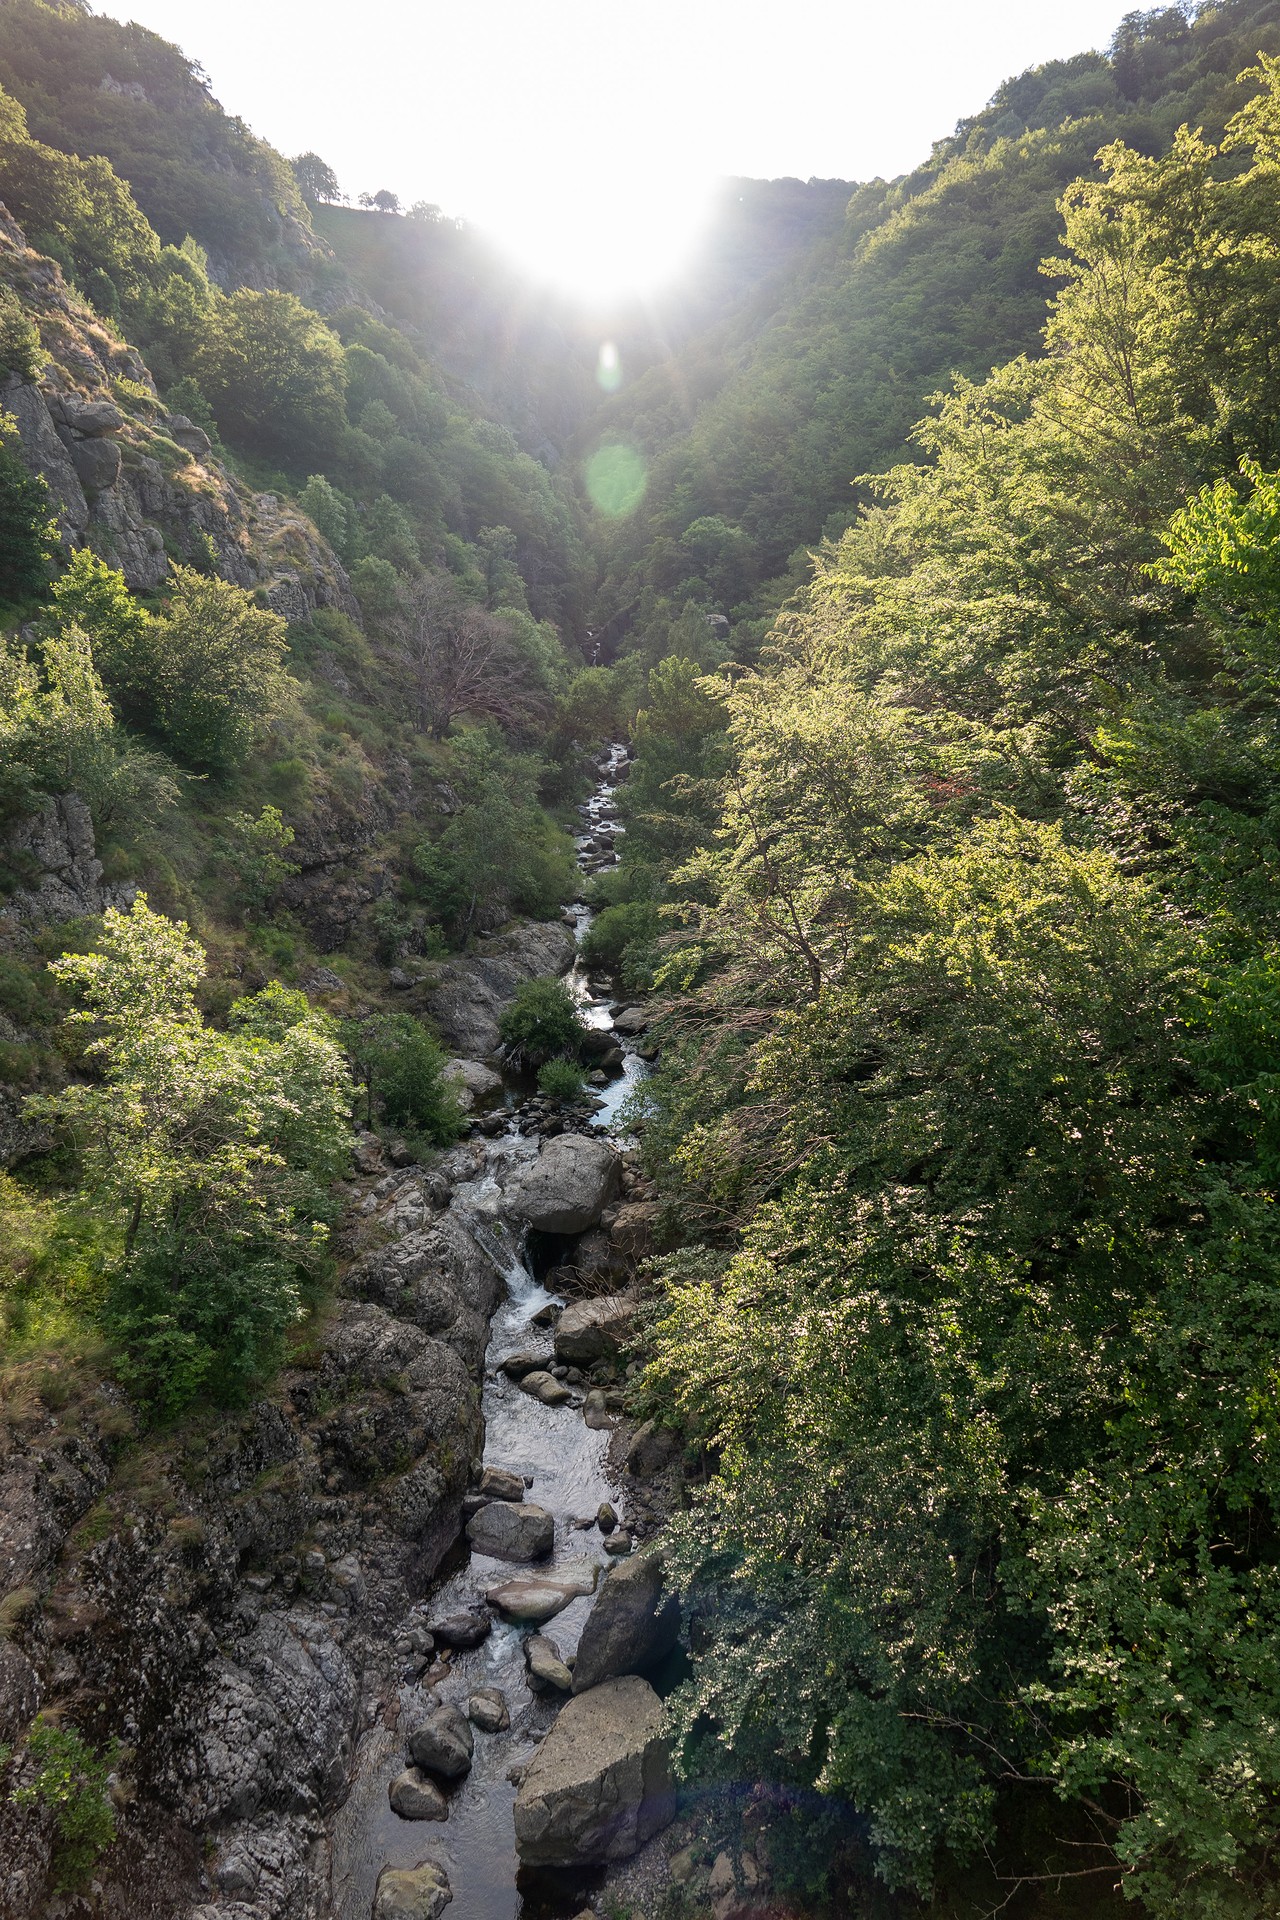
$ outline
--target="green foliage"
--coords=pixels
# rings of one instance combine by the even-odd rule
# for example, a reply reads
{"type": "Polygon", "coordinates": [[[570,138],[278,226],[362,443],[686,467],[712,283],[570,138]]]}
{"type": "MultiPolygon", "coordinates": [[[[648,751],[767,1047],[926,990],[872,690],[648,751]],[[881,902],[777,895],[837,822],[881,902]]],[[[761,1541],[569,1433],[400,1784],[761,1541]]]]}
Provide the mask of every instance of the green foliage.
{"type": "Polygon", "coordinates": [[[286,824],[278,808],[266,804],[257,817],[239,811],[228,817],[232,837],[228,859],[236,878],[246,913],[259,914],[268,907],[286,878],[299,872],[299,865],[285,857],[295,838],[294,828],[286,824]]]}
{"type": "Polygon", "coordinates": [[[701,1642],[674,1709],[688,1757],[717,1745],[726,1769],[857,1807],[884,1880],[928,1894],[940,1854],[977,1861],[1000,1834],[1003,1873],[1039,1875],[1044,1859],[1014,1857],[1009,1795],[1049,1790],[1093,1818],[1077,1871],[1115,1878],[1149,1911],[1190,1920],[1258,1920],[1270,1910],[1277,1829],[1277,1505],[1271,1389],[1280,1271],[1271,1207],[1278,1156],[1275,860],[1280,776],[1275,650],[1276,394],[1270,355],[1280,203],[1280,66],[1264,61],[1255,95],[1214,144],[1184,131],[1167,160],[1115,145],[1062,202],[1068,248],[1040,357],[953,384],[915,436],[927,459],[869,481],[867,511],[824,550],[757,670],[714,683],[690,661],[664,665],[643,708],[624,875],[654,874],[681,950],[658,978],[691,988],[669,1023],[645,1148],[686,1221],[718,1247],[672,1257],[647,1395],[703,1444],[718,1470],[672,1530],[673,1571],[698,1608],[701,1642]],[[691,779],[679,742],[701,742],[703,777],[691,779]]]}
{"type": "Polygon", "coordinates": [[[56,635],[74,623],[90,635],[103,677],[127,719],[156,733],[184,764],[224,774],[240,764],[282,703],[285,685],[280,665],[286,650],[284,621],[256,605],[248,592],[189,567],[174,566],[170,593],[159,616],[151,614],[130,596],[121,576],[90,553],[80,551],[55,587],[46,627],[56,635]]]}
{"type": "Polygon", "coordinates": [[[585,1083],[584,1071],[581,1066],[569,1059],[556,1058],[546,1061],[538,1070],[537,1083],[540,1093],[560,1102],[571,1102],[581,1097],[585,1083]]]}
{"type": "Polygon", "coordinates": [[[14,375],[23,380],[35,380],[43,369],[45,358],[38,331],[13,291],[7,287],[0,287],[0,373],[14,375]]]}
{"type": "Polygon", "coordinates": [[[42,594],[47,587],[54,543],[48,491],[44,478],[30,476],[11,444],[17,429],[10,415],[0,413],[0,600],[17,603],[42,594]]]}
{"type": "Polygon", "coordinates": [[[450,1145],[465,1128],[454,1085],[443,1075],[447,1055],[421,1022],[408,1014],[394,1014],[348,1023],[343,1032],[366,1093],[366,1118],[371,1124],[376,1106],[389,1125],[407,1131],[434,1146],[450,1145]]]}
{"type": "Polygon", "coordinates": [[[559,1058],[569,1061],[578,1056],[581,1043],[582,1029],[573,999],[564,983],[558,980],[536,979],[520,983],[512,1004],[499,1015],[499,1030],[509,1057],[514,1063],[536,1068],[559,1058]]]}
{"type": "Polygon", "coordinates": [[[629,989],[652,985],[652,972],[656,957],[656,944],[661,928],[657,906],[647,899],[609,905],[596,914],[581,943],[582,958],[589,970],[618,976],[629,989]]]}
{"type": "Polygon", "coordinates": [[[225,1035],[204,1026],[193,999],[205,956],[183,927],[151,912],[141,894],[129,912],[107,911],[101,951],[63,956],[51,969],[83,1003],[70,1019],[90,1033],[86,1056],[100,1065],[101,1081],[30,1099],[31,1116],[70,1129],[81,1151],[88,1195],[117,1240],[104,1274],[103,1322],[119,1343],[121,1376],[156,1413],[171,1414],[200,1392],[238,1400],[277,1363],[284,1333],[301,1312],[303,1281],[320,1270],[329,1187],[346,1154],[350,1078],[327,1020],[278,990],[236,1004],[225,1035]]]}
{"type": "Polygon", "coordinates": [[[278,456],[328,448],[344,421],[342,345],[329,328],[290,293],[239,289],[218,305],[215,327],[201,343],[193,370],[224,435],[255,450],[278,456]]]}
{"type": "Polygon", "coordinates": [[[514,909],[547,919],[574,891],[576,871],[568,838],[552,827],[534,799],[539,769],[533,757],[506,754],[485,735],[473,732],[457,740],[455,770],[451,783],[460,804],[437,840],[420,844],[414,856],[422,896],[433,914],[462,942],[476,926],[492,926],[514,909]]]}
{"type": "Polygon", "coordinates": [[[115,1812],[108,1794],[108,1778],[118,1759],[118,1744],[101,1754],[75,1729],[39,1714],[28,1732],[22,1757],[35,1776],[14,1788],[13,1799],[18,1806],[36,1806],[52,1813],[55,1837],[54,1861],[57,1887],[72,1890],[82,1887],[98,1857],[110,1846],[116,1831],[115,1812]]]}

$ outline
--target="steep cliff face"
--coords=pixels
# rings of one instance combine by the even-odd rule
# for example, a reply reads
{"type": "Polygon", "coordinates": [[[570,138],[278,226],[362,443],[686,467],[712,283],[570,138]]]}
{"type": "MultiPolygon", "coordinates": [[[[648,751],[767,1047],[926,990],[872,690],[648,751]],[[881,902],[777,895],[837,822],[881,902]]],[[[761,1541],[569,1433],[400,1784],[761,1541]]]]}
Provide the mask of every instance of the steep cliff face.
{"type": "Polygon", "coordinates": [[[261,589],[268,602],[289,619],[301,620],[318,607],[336,607],[358,622],[361,614],[342,565],[306,517],[272,493],[255,493],[238,481],[214,455],[208,436],[186,416],[166,410],[143,359],[67,287],[57,263],[29,249],[21,228],[0,208],[0,282],[12,289],[39,331],[48,364],[36,383],[10,376],[0,386],[0,406],[17,421],[24,460],[47,484],[61,539],[67,548],[91,546],[120,569],[133,590],[154,590],[164,584],[170,559],[213,567],[238,586],[261,589]]]}
{"type": "MultiPolygon", "coordinates": [[[[244,1920],[304,1920],[322,1908],[327,1875],[326,1818],[344,1791],[355,1737],[382,1706],[404,1663],[392,1646],[459,1528],[462,1494],[475,1473],[482,1442],[478,1377],[499,1278],[450,1204],[454,1183],[475,1177],[483,1152],[476,1144],[456,1148],[432,1168],[377,1169],[350,1193],[359,1228],[345,1285],[312,1349],[243,1417],[209,1421],[168,1442],[135,1446],[127,1405],[110,1384],[79,1386],[68,1405],[43,1376],[13,1398],[0,1422],[0,1591],[21,1596],[0,1633],[0,1742],[14,1738],[41,1708],[124,1750],[115,1774],[120,1836],[97,1910],[154,1920],[198,1910],[244,1920]]],[[[47,1807],[0,1809],[0,1920],[25,1920],[47,1911],[54,1837],[47,1807]]]]}

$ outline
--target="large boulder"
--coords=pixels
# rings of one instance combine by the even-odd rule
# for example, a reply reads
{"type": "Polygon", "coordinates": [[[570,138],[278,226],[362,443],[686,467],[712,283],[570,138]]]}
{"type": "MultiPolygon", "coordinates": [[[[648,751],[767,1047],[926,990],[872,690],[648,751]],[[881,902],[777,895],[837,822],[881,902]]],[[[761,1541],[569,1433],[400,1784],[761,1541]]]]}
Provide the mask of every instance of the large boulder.
{"type": "Polygon", "coordinates": [[[568,1606],[574,1599],[594,1592],[598,1573],[596,1566],[583,1564],[578,1566],[565,1566],[546,1576],[507,1580],[488,1589],[485,1595],[487,1602],[509,1620],[524,1623],[539,1624],[548,1620],[568,1606]]]}
{"type": "Polygon", "coordinates": [[[436,1784],[420,1768],[412,1767],[405,1770],[390,1783],[388,1793],[390,1808],[402,1818],[408,1820],[446,1820],[448,1813],[447,1803],[436,1784]]]}
{"type": "Polygon", "coordinates": [[[470,1771],[474,1748],[472,1730],[467,1718],[457,1706],[451,1704],[436,1708],[424,1724],[410,1735],[408,1742],[409,1756],[414,1766],[447,1779],[460,1778],[470,1771]]]}
{"type": "Polygon", "coordinates": [[[463,1111],[471,1111],[477,1101],[492,1098],[503,1090],[502,1076],[479,1061],[455,1058],[447,1061],[443,1069],[443,1077],[453,1085],[463,1111]]]}
{"type": "Polygon", "coordinates": [[[618,1676],[645,1671],[669,1654],[678,1640],[681,1618],[680,1604],[676,1595],[663,1596],[663,1559],[660,1552],[643,1553],[611,1568],[601,1584],[598,1597],[580,1637],[574,1674],[574,1693],[580,1694],[618,1676]]]}
{"type": "Polygon", "coordinates": [[[545,1144],[535,1161],[522,1171],[503,1196],[507,1211],[533,1228],[547,1233],[571,1235],[585,1232],[597,1224],[604,1209],[616,1195],[620,1181],[621,1160],[616,1150],[605,1141],[578,1134],[561,1134],[545,1144]]]}
{"type": "Polygon", "coordinates": [[[675,1799],[668,1745],[662,1733],[662,1704],[648,1683],[636,1676],[612,1680],[567,1702],[529,1765],[518,1790],[514,1811],[517,1851],[523,1864],[555,1867],[589,1866],[627,1859],[674,1818],[675,1799]]]}
{"type": "Polygon", "coordinates": [[[484,1507],[472,1516],[466,1527],[467,1536],[474,1550],[490,1557],[513,1562],[527,1562],[545,1559],[551,1554],[554,1544],[554,1519],[546,1510],[532,1503],[516,1504],[498,1501],[484,1507]]]}
{"type": "Polygon", "coordinates": [[[573,1365],[589,1365],[598,1359],[614,1357],[630,1337],[636,1306],[635,1300],[627,1295],[614,1294],[569,1304],[560,1316],[555,1332],[555,1351],[558,1360],[573,1365]]]}
{"type": "Polygon", "coordinates": [[[384,1868],[378,1878],[373,1907],[373,1920],[436,1920],[453,1896],[444,1870],[433,1862],[424,1862],[412,1869],[384,1868]]]}

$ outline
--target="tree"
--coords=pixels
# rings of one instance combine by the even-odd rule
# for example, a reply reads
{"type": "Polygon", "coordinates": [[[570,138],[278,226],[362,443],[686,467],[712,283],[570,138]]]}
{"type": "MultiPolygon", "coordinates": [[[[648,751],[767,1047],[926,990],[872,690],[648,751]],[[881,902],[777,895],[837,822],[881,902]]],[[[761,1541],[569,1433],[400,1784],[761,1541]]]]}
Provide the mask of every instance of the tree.
{"type": "Polygon", "coordinates": [[[7,287],[0,287],[0,375],[7,374],[15,375],[24,380],[33,380],[37,378],[46,361],[38,330],[13,291],[7,287]]]}
{"type": "Polygon", "coordinates": [[[393,659],[401,675],[417,727],[442,739],[455,718],[465,713],[485,715],[511,727],[535,710],[527,674],[520,671],[503,621],[464,599],[450,575],[429,572],[401,594],[400,611],[394,624],[393,659]]]}
{"type": "Polygon", "coordinates": [[[219,303],[213,328],[199,350],[193,370],[216,415],[221,431],[231,440],[261,451],[297,458],[299,451],[327,449],[345,423],[343,349],[336,335],[292,294],[241,288],[219,303]]]}
{"type": "Polygon", "coordinates": [[[380,189],[372,193],[362,192],[359,196],[359,205],[364,208],[390,214],[398,213],[400,209],[400,201],[395,193],[386,189],[380,189]]]}
{"type": "Polygon", "coordinates": [[[241,763],[281,705],[287,684],[281,666],[288,649],[283,618],[255,605],[250,594],[226,581],[204,575],[191,568],[175,566],[162,615],[145,630],[152,649],[150,686],[145,695],[155,728],[180,761],[222,775],[241,763]]]}
{"type": "Polygon", "coordinates": [[[10,415],[0,412],[0,599],[16,603],[42,594],[47,587],[57,530],[51,518],[48,489],[43,477],[30,475],[12,444],[17,438],[17,424],[10,415]]]}
{"type": "Polygon", "coordinates": [[[316,154],[310,151],[292,158],[290,165],[304,199],[312,205],[337,201],[340,197],[340,188],[336,173],[316,154]]]}
{"type": "Polygon", "coordinates": [[[342,1166],[349,1139],[350,1077],[329,1023],[300,997],[272,987],[233,1006],[227,1034],[206,1027],[194,999],[205,956],[184,925],[154,914],[141,894],[128,911],[107,910],[100,950],[55,960],[51,969],[81,1002],[69,1020],[90,1034],[87,1053],[102,1079],[29,1100],[32,1117],[70,1129],[79,1144],[89,1195],[116,1237],[105,1273],[104,1322],[120,1345],[120,1374],[152,1409],[171,1414],[201,1391],[239,1399],[277,1363],[285,1330],[301,1316],[303,1280],[318,1271],[324,1248],[329,1185],[342,1166]]]}
{"type": "Polygon", "coordinates": [[[444,1076],[446,1054],[422,1023],[409,1014],[379,1015],[345,1023],[344,1037],[365,1093],[366,1123],[372,1125],[377,1111],[390,1126],[409,1131],[434,1147],[450,1145],[465,1128],[454,1084],[444,1076]]]}
{"type": "Polygon", "coordinates": [[[573,1062],[580,1057],[583,1029],[572,997],[562,981],[538,979],[521,983],[511,1005],[499,1016],[499,1030],[509,1058],[514,1065],[538,1068],[554,1058],[573,1062]]]}

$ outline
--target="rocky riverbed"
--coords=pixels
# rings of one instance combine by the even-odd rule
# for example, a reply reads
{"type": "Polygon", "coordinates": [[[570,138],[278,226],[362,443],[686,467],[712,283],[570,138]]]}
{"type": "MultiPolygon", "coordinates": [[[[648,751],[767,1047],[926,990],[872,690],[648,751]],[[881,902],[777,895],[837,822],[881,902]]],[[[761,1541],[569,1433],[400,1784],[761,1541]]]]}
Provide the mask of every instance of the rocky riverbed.
{"type": "MultiPolygon", "coordinates": [[[[0,1740],[14,1737],[41,1707],[120,1747],[112,1783],[122,1836],[84,1899],[47,1892],[52,1833],[47,1809],[8,1807],[0,1818],[0,1911],[7,1920],[94,1913],[215,1920],[387,1920],[439,1910],[493,1920],[519,1912],[529,1872],[594,1867],[628,1856],[670,1817],[674,1801],[654,1693],[640,1674],[669,1652],[679,1625],[644,1545],[654,1526],[646,1480],[670,1467],[670,1445],[623,1420],[624,1348],[656,1205],[616,1129],[619,1100],[643,1078],[641,1022],[617,1045],[607,1002],[574,966],[570,977],[609,1069],[591,1105],[568,1114],[510,1087],[464,1049],[469,1033],[530,971],[527,939],[516,935],[456,973],[454,1040],[475,1108],[474,1137],[422,1167],[368,1135],[356,1145],[340,1290],[326,1326],[259,1405],[172,1440],[132,1444],[128,1407],[105,1385],[58,1405],[48,1387],[5,1411],[0,1450],[0,1740]]],[[[621,753],[613,753],[586,817],[592,861],[605,859],[621,753]]],[[[576,1887],[538,1889],[543,1909],[577,1912],[576,1887]]],[[[548,954],[570,966],[574,946],[545,937],[548,954]]]]}

